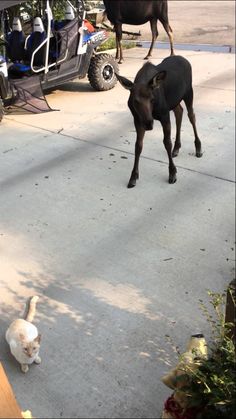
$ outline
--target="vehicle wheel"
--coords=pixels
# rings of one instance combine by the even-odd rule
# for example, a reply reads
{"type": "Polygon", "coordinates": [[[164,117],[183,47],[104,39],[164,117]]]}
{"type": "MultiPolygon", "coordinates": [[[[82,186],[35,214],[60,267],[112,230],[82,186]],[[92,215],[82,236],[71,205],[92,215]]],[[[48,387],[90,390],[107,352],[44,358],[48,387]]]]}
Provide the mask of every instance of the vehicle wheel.
{"type": "Polygon", "coordinates": [[[0,97],[0,121],[1,123],[4,113],[4,108],[2,99],[0,97]]]}
{"type": "Polygon", "coordinates": [[[117,82],[117,77],[116,79],[115,73],[119,73],[119,68],[117,63],[111,55],[104,53],[93,56],[91,60],[90,65],[88,72],[88,78],[92,87],[98,91],[104,91],[109,90],[113,88],[117,82]]]}

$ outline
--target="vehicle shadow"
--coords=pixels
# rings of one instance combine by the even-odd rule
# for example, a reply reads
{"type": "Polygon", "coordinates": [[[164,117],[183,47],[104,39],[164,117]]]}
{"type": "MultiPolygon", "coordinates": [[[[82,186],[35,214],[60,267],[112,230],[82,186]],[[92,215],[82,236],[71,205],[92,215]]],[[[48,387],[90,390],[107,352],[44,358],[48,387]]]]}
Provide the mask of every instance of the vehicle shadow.
{"type": "MultiPolygon", "coordinates": [[[[94,90],[90,85],[88,82],[82,82],[80,79],[79,81],[75,81],[69,82],[57,87],[56,90],[70,92],[94,92],[94,90]]],[[[50,95],[51,93],[55,93],[55,88],[53,89],[49,89],[45,91],[45,95],[50,95]]]]}

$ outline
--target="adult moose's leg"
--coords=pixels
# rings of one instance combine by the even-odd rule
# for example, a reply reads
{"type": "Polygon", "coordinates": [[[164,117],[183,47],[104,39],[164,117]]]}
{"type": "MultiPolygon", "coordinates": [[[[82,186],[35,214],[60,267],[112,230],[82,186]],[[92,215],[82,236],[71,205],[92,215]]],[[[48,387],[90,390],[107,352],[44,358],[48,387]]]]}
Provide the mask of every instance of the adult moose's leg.
{"type": "Polygon", "coordinates": [[[193,91],[192,86],[188,94],[184,99],[184,101],[186,105],[189,119],[193,127],[195,139],[195,143],[196,155],[198,157],[202,157],[201,141],[200,140],[197,132],[196,125],[196,121],[195,114],[193,108],[193,91]]]}
{"type": "Polygon", "coordinates": [[[171,27],[168,22],[164,21],[160,19],[159,19],[161,22],[169,38],[171,53],[171,55],[174,55],[173,40],[173,32],[171,27]]]}
{"type": "Polygon", "coordinates": [[[145,133],[145,129],[137,122],[134,121],[135,126],[136,130],[136,134],[135,153],[135,157],[133,169],[131,173],[131,176],[129,182],[127,186],[129,188],[133,188],[136,184],[136,180],[139,179],[139,160],[143,147],[143,141],[145,133]]]}
{"type": "Polygon", "coordinates": [[[114,25],[114,29],[116,34],[116,59],[120,60],[117,62],[120,64],[121,64],[123,60],[123,54],[121,41],[122,39],[122,25],[121,23],[117,23],[114,25]]]}
{"type": "Polygon", "coordinates": [[[157,18],[156,20],[155,18],[150,20],[150,23],[152,35],[152,40],[150,48],[147,55],[144,59],[148,59],[151,56],[154,44],[158,36],[157,22],[157,18]]]}
{"type": "Polygon", "coordinates": [[[181,129],[183,110],[182,105],[181,107],[180,103],[177,107],[173,109],[175,115],[176,125],[176,138],[173,151],[172,152],[172,157],[174,157],[178,156],[179,150],[181,147],[181,138],[180,140],[181,129]]]}
{"type": "Polygon", "coordinates": [[[169,23],[168,14],[168,2],[166,1],[167,2],[162,2],[162,9],[159,19],[161,22],[169,38],[170,43],[171,55],[174,55],[173,42],[173,32],[171,27],[169,23]]]}
{"type": "Polygon", "coordinates": [[[176,174],[177,172],[177,170],[174,164],[172,157],[172,150],[171,133],[171,129],[170,118],[167,118],[169,119],[165,121],[161,121],[162,126],[164,135],[164,139],[163,142],[167,152],[169,160],[169,183],[172,184],[176,182],[177,178],[176,174]]]}

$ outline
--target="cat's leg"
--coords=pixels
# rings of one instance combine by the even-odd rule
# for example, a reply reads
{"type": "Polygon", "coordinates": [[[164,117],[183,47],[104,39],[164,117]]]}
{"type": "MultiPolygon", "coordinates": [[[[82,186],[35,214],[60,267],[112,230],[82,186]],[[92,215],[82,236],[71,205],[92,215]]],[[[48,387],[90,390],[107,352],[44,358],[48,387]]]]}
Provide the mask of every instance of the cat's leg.
{"type": "Polygon", "coordinates": [[[21,368],[22,372],[27,373],[29,369],[28,365],[26,364],[21,364],[21,368]]]}
{"type": "Polygon", "coordinates": [[[34,361],[36,364],[40,364],[41,363],[41,359],[38,355],[34,361]]]}

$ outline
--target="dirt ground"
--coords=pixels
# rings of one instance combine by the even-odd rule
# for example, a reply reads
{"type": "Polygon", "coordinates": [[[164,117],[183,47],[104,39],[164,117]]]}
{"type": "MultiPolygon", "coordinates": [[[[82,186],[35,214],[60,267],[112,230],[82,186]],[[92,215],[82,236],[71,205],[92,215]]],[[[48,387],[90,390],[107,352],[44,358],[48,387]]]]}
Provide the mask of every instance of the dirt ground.
{"type": "MultiPolygon", "coordinates": [[[[174,39],[175,43],[191,43],[204,44],[227,45],[235,45],[235,0],[197,0],[168,0],[169,16],[169,21],[174,33],[174,39]]],[[[137,26],[123,25],[123,29],[135,32],[141,31],[141,40],[151,40],[150,24],[148,23],[141,26],[137,26]]],[[[158,41],[167,41],[168,39],[166,34],[162,26],[159,21],[158,27],[159,33],[158,41]]]]}

